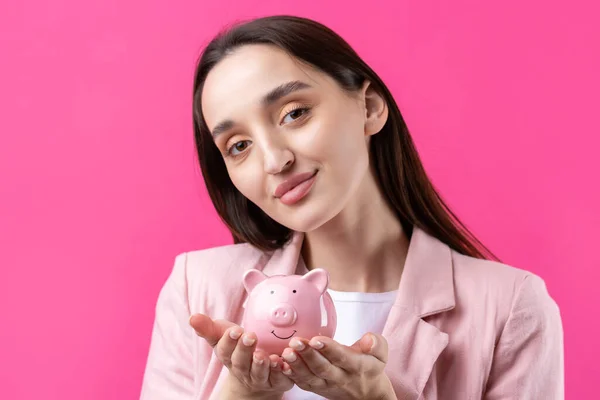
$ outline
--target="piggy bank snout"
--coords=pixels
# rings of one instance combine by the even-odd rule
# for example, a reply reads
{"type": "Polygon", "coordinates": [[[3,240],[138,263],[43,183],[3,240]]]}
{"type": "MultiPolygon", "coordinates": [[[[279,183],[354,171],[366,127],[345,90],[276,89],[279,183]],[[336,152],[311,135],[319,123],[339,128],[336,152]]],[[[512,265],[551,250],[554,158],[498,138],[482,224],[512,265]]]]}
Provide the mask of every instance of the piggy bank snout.
{"type": "Polygon", "coordinates": [[[288,304],[277,304],[271,311],[270,319],[272,324],[276,326],[290,326],[296,321],[297,315],[296,311],[294,307],[288,304]]]}

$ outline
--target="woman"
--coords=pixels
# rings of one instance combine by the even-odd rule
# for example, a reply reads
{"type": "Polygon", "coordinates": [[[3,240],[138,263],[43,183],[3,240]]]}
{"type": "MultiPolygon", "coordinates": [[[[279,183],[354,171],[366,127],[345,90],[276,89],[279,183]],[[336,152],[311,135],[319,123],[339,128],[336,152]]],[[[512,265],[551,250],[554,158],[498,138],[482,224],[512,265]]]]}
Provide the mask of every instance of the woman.
{"type": "Polygon", "coordinates": [[[236,244],[178,255],[174,268],[159,296],[151,346],[142,391],[142,399],[517,399],[558,399],[563,397],[563,346],[560,313],[541,279],[531,273],[501,264],[460,222],[439,197],[425,173],[399,109],[383,82],[338,35],[314,21],[287,16],[261,18],[233,27],[217,36],[206,48],[197,67],[194,86],[194,128],[201,169],[213,204],[233,235],[236,244]],[[338,312],[338,328],[334,339],[292,337],[281,358],[256,350],[256,335],[241,328],[245,292],[241,278],[247,269],[260,269],[267,275],[304,273],[319,266],[330,273],[330,291],[338,312]]]}

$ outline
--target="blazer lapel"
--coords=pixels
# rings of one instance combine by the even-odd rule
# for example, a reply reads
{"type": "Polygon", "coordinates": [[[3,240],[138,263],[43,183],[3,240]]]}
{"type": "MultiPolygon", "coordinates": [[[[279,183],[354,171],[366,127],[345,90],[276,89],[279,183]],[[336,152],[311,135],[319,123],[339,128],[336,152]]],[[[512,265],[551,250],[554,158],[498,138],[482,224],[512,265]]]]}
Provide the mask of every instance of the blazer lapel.
{"type": "Polygon", "coordinates": [[[405,393],[410,394],[409,398],[417,398],[421,395],[439,356],[448,344],[449,336],[422,318],[453,309],[455,305],[451,252],[448,246],[421,230],[414,227],[397,297],[383,330],[383,336],[387,339],[389,347],[389,355],[386,371],[397,393],[405,393]]]}
{"type": "Polygon", "coordinates": [[[281,275],[287,275],[298,274],[302,275],[308,271],[301,257],[301,251],[304,235],[302,232],[294,232],[290,241],[284,245],[281,249],[275,250],[269,260],[261,271],[268,276],[281,275]]]}

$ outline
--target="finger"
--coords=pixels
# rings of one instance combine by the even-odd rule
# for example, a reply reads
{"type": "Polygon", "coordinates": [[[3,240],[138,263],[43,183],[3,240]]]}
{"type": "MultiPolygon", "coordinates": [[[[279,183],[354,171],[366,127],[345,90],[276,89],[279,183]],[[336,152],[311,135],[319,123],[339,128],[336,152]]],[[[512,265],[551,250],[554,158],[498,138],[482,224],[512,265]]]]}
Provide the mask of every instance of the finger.
{"type": "Polygon", "coordinates": [[[383,363],[387,363],[388,359],[388,344],[386,339],[381,335],[373,333],[366,333],[357,343],[362,353],[371,355],[376,358],[383,363]]]}
{"type": "Polygon", "coordinates": [[[271,369],[277,370],[277,368],[281,369],[282,365],[282,360],[278,355],[272,354],[269,357],[271,369]]]}
{"type": "Polygon", "coordinates": [[[364,363],[369,361],[370,356],[364,360],[365,356],[360,350],[353,347],[344,346],[330,338],[319,336],[311,339],[309,345],[323,356],[333,365],[347,373],[356,373],[364,369],[364,363]]]}
{"type": "Polygon", "coordinates": [[[253,353],[253,358],[250,370],[250,375],[252,382],[259,383],[266,383],[269,378],[270,360],[267,354],[258,350],[253,353]]]}
{"type": "Polygon", "coordinates": [[[324,356],[315,349],[308,345],[308,341],[301,339],[291,339],[290,345],[302,359],[310,371],[316,376],[325,380],[337,382],[341,382],[346,374],[344,370],[334,365],[324,356]]]}
{"type": "Polygon", "coordinates": [[[282,354],[282,356],[285,361],[283,373],[288,376],[301,388],[307,390],[313,390],[327,386],[325,380],[315,375],[293,349],[287,347],[282,354]],[[290,368],[288,369],[285,364],[290,368]]]}
{"type": "Polygon", "coordinates": [[[288,377],[282,373],[283,369],[283,360],[279,356],[275,355],[269,355],[270,369],[269,380],[273,388],[280,388],[285,391],[286,391],[292,388],[294,384],[288,377]]]}
{"type": "Polygon", "coordinates": [[[227,368],[232,369],[232,356],[234,351],[238,344],[238,341],[243,332],[242,328],[237,326],[233,326],[225,331],[225,332],[214,348],[215,353],[217,357],[227,368]]]}
{"type": "Polygon", "coordinates": [[[203,314],[194,314],[189,318],[189,323],[196,332],[197,335],[204,338],[208,342],[211,347],[214,347],[221,338],[226,330],[230,327],[236,325],[231,322],[224,320],[218,320],[214,321],[209,317],[203,314]]]}
{"type": "Polygon", "coordinates": [[[256,346],[257,336],[251,332],[249,333],[244,333],[238,341],[235,349],[232,354],[231,358],[232,368],[239,374],[248,378],[249,378],[253,355],[256,346]]]}

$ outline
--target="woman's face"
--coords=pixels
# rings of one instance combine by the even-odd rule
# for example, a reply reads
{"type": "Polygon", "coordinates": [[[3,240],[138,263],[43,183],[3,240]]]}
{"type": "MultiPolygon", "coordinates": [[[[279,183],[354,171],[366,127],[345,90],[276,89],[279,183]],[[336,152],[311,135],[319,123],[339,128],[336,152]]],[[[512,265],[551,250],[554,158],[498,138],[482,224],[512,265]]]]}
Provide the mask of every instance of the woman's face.
{"type": "Polygon", "coordinates": [[[223,156],[230,178],[238,190],[273,219],[292,230],[306,232],[316,229],[337,215],[359,192],[366,179],[373,179],[369,172],[368,138],[382,128],[387,116],[387,108],[382,99],[368,88],[368,82],[356,93],[348,94],[329,76],[306,65],[279,49],[268,45],[248,45],[239,48],[225,58],[208,74],[202,94],[202,112],[216,144],[223,156]]]}

